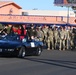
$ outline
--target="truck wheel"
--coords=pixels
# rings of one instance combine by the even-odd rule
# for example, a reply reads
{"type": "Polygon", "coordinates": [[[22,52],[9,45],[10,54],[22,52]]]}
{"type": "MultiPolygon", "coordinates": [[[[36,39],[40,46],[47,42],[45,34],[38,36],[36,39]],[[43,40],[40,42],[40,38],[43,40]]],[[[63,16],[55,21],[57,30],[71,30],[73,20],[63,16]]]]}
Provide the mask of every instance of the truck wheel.
{"type": "Polygon", "coordinates": [[[19,51],[18,56],[20,58],[24,58],[26,54],[25,47],[21,47],[19,51]]]}
{"type": "Polygon", "coordinates": [[[36,56],[40,56],[42,51],[42,48],[40,47],[38,47],[36,51],[36,56]]]}

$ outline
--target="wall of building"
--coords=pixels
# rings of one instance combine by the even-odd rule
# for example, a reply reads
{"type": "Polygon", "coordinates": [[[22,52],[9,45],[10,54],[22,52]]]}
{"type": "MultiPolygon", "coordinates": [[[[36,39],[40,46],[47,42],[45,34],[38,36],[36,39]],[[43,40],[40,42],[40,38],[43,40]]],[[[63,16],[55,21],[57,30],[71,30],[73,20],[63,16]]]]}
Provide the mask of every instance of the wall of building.
{"type": "MultiPolygon", "coordinates": [[[[23,12],[25,12],[26,15],[35,15],[48,16],[67,16],[68,12],[68,11],[61,11],[49,10],[21,10],[21,14],[23,12]]],[[[75,15],[73,11],[69,11],[69,15],[71,17],[75,17],[75,15]]]]}
{"type": "Polygon", "coordinates": [[[20,15],[21,14],[20,9],[19,9],[13,5],[11,4],[8,5],[0,8],[0,14],[10,14],[10,11],[12,11],[11,14],[19,15],[18,14],[20,15]]]}

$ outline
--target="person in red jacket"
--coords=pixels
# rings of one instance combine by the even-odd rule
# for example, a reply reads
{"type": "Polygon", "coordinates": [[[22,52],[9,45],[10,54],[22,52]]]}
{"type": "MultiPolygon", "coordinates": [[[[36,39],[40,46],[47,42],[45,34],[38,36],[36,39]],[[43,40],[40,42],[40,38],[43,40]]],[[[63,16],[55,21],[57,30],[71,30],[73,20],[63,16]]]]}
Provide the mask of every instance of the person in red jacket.
{"type": "Polygon", "coordinates": [[[25,37],[24,34],[24,29],[22,25],[19,25],[17,32],[19,36],[20,34],[20,38],[21,40],[25,37]]]}
{"type": "Polygon", "coordinates": [[[13,26],[12,25],[11,31],[17,34],[17,29],[13,26]]]}
{"type": "Polygon", "coordinates": [[[27,32],[25,24],[23,27],[24,27],[24,36],[26,36],[27,32]]]}
{"type": "Polygon", "coordinates": [[[21,35],[22,32],[21,27],[22,26],[19,26],[17,31],[18,35],[21,35]]]}

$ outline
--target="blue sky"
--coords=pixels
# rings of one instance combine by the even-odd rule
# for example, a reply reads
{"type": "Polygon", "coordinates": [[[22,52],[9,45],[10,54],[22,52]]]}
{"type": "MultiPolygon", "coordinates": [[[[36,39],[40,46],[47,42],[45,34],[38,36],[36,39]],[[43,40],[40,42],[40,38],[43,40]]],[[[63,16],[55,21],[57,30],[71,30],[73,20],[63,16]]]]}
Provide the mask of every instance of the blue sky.
{"type": "Polygon", "coordinates": [[[54,0],[12,0],[23,8],[21,9],[27,10],[31,10],[35,8],[39,10],[67,10],[67,8],[65,7],[54,6],[53,2],[54,4],[54,0]]]}

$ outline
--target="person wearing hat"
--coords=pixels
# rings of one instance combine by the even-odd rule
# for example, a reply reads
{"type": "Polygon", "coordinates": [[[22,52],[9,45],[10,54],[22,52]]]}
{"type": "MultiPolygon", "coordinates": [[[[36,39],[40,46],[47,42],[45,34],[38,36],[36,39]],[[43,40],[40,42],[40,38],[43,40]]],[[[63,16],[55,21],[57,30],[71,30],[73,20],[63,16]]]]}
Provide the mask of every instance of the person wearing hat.
{"type": "Polygon", "coordinates": [[[42,30],[44,35],[44,37],[43,41],[47,48],[47,41],[48,43],[47,38],[48,38],[47,34],[49,27],[46,25],[45,24],[42,30]]]}
{"type": "Polygon", "coordinates": [[[47,42],[47,50],[51,50],[50,49],[54,50],[54,32],[52,28],[51,27],[48,29],[47,36],[48,34],[47,39],[48,37],[47,42]]]}
{"type": "Polygon", "coordinates": [[[33,24],[32,23],[30,30],[27,31],[27,36],[28,34],[29,39],[33,39],[37,37],[37,33],[36,29],[35,29],[33,24]]]}
{"type": "Polygon", "coordinates": [[[38,37],[39,41],[43,41],[44,35],[42,29],[41,25],[40,27],[39,25],[37,28],[37,39],[38,37]]]}
{"type": "Polygon", "coordinates": [[[59,33],[60,38],[59,36],[60,40],[60,43],[59,50],[65,50],[66,46],[65,47],[66,38],[66,34],[65,27],[61,27],[61,31],[59,33]]]}
{"type": "Polygon", "coordinates": [[[54,28],[54,48],[57,49],[57,45],[59,41],[58,42],[59,38],[59,34],[58,27],[56,25],[54,28]]]}

